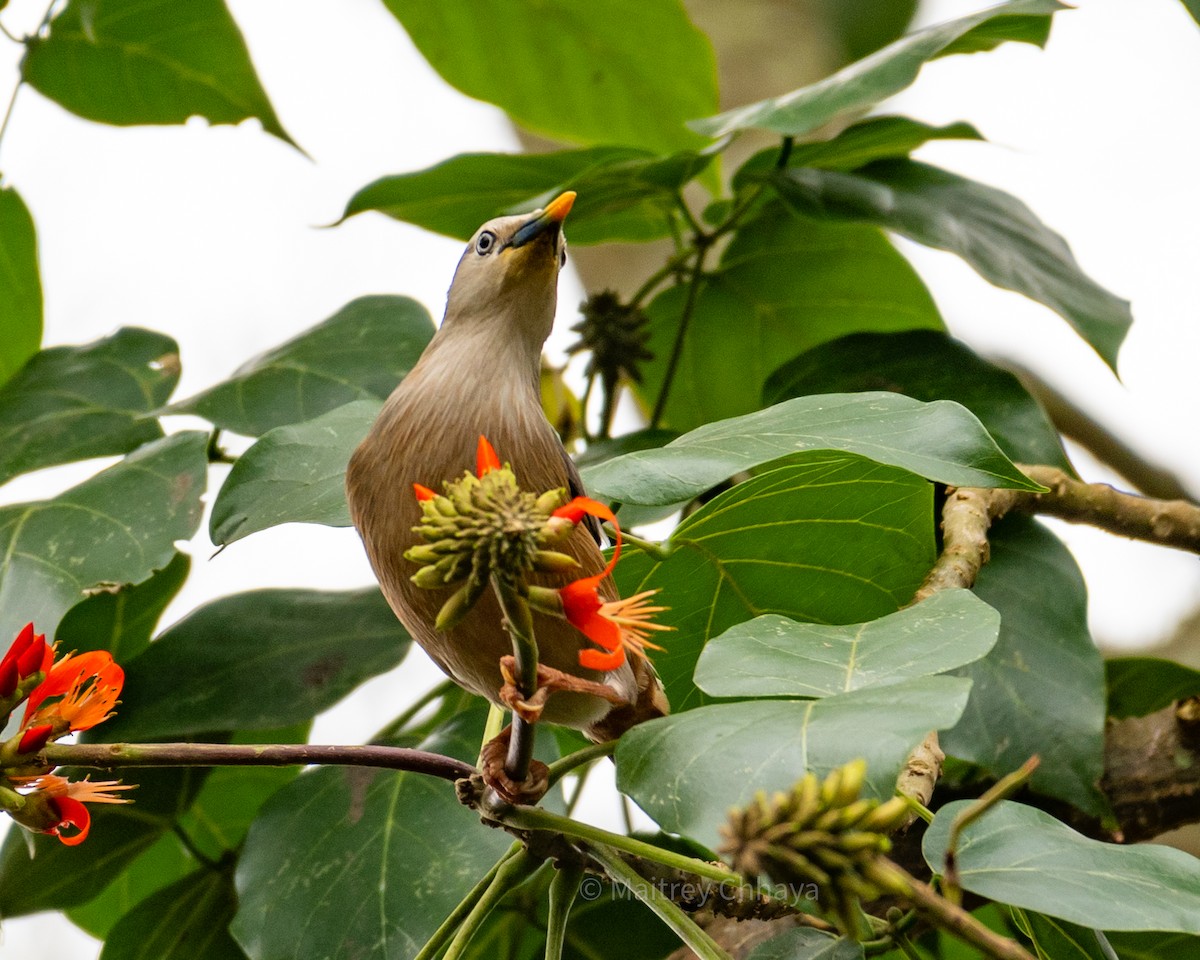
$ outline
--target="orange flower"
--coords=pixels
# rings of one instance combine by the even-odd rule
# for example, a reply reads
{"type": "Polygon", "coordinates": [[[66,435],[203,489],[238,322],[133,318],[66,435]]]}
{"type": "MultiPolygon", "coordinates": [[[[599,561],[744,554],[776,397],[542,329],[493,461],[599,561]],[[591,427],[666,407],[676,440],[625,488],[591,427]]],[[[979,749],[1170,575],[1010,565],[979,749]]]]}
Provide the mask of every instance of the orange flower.
{"type": "Polygon", "coordinates": [[[413,487],[416,499],[421,502],[432,500],[436,495],[435,491],[425,486],[414,482],[413,487]]]}
{"type": "Polygon", "coordinates": [[[659,650],[664,649],[648,640],[650,632],[668,630],[673,628],[652,622],[653,615],[668,608],[648,605],[646,599],[656,594],[656,590],[643,592],[629,598],[606,602],[599,597],[599,586],[602,580],[611,574],[620,556],[622,541],[619,524],[611,510],[603,504],[585,497],[577,497],[552,514],[577,524],[588,514],[611,522],[616,530],[616,541],[613,553],[606,567],[598,574],[575,581],[558,590],[564,616],[574,626],[604,650],[585,649],[579,653],[580,666],[594,670],[605,671],[615,669],[623,663],[628,652],[644,657],[646,648],[659,650]]]}
{"type": "Polygon", "coordinates": [[[487,473],[494,469],[499,469],[501,465],[499,458],[492,446],[485,436],[479,435],[477,447],[477,477],[481,478],[487,473]]]}
{"type": "Polygon", "coordinates": [[[55,836],[66,845],[78,845],[86,839],[90,828],[90,814],[84,803],[128,803],[127,799],[113,795],[114,791],[133,789],[133,785],[124,785],[117,781],[95,782],[88,780],[73,782],[52,773],[36,777],[12,779],[23,789],[25,803],[19,812],[11,814],[17,821],[28,828],[55,836]],[[63,833],[66,827],[73,827],[79,832],[63,833]]]}
{"type": "Polygon", "coordinates": [[[53,648],[45,642],[44,635],[34,633],[33,623],[28,623],[19,633],[8,651],[0,662],[0,697],[9,697],[15,692],[20,682],[39,672],[44,674],[49,670],[53,657],[53,648]]]}
{"type": "Polygon", "coordinates": [[[70,654],[52,666],[44,681],[30,693],[21,729],[25,730],[41,724],[50,724],[54,730],[52,737],[61,736],[67,732],[87,730],[111,716],[123,684],[124,672],[107,651],[91,651],[81,654],[70,654]],[[44,706],[48,698],[62,698],[44,706]]]}

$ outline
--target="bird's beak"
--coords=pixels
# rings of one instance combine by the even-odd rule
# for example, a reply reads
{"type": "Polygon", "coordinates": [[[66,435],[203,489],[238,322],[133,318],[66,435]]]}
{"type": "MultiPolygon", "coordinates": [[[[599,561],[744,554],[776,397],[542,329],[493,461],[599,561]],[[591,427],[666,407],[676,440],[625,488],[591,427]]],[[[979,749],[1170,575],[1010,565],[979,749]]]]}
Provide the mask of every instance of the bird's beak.
{"type": "Polygon", "coordinates": [[[576,192],[566,191],[553,200],[541,211],[520,227],[506,246],[515,248],[522,246],[539,236],[549,231],[557,231],[569,212],[576,197],[576,192]]]}

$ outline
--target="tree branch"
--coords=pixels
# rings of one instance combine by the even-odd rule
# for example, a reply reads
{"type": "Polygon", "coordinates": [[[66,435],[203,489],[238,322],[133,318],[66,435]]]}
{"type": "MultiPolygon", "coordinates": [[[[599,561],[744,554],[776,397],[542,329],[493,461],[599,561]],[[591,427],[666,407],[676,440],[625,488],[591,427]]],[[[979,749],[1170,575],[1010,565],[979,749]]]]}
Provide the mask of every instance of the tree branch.
{"type": "Polygon", "coordinates": [[[55,766],[66,765],[110,769],[124,767],[247,766],[334,765],[364,766],[408,771],[434,776],[453,782],[473,775],[476,771],[471,765],[453,758],[420,750],[372,745],[323,745],[303,744],[247,745],[192,743],[137,744],[119,743],[115,744],[49,744],[37,755],[38,763],[55,766]]]}

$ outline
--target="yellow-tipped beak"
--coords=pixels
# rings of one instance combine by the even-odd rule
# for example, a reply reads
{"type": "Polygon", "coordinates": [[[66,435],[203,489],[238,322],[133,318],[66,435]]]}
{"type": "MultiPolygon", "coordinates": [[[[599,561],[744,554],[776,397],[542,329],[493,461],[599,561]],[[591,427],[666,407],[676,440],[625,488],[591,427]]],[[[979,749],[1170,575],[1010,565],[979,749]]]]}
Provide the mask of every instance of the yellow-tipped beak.
{"type": "Polygon", "coordinates": [[[545,207],[542,215],[556,222],[560,223],[565,220],[572,207],[577,195],[574,191],[566,191],[552,201],[545,207]]]}
{"type": "Polygon", "coordinates": [[[518,229],[506,246],[513,248],[521,247],[535,238],[551,231],[557,233],[571,208],[576,197],[576,192],[566,191],[553,200],[539,213],[533,216],[518,229]]]}

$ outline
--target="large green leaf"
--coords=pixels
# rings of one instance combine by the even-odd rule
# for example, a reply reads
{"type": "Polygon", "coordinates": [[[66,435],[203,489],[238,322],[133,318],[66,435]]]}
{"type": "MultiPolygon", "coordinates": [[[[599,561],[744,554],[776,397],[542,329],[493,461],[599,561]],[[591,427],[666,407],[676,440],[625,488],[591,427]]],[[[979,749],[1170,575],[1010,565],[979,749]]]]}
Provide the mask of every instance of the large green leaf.
{"type": "Polygon", "coordinates": [[[240,367],[231,378],[202,393],[169,407],[171,413],[196,413],[220,427],[253,437],[282,425],[307,421],[353,401],[370,398],[385,399],[416,362],[434,333],[434,324],[423,306],[409,297],[377,295],[358,298],[318,325],[240,367]]]}
{"type": "Polygon", "coordinates": [[[0,187],[0,329],[5,333],[0,339],[0,384],[4,383],[37,351],[41,341],[43,321],[43,300],[38,262],[36,232],[32,218],[20,195],[10,187],[0,187]]]}
{"type": "Polygon", "coordinates": [[[689,500],[738,472],[752,469],[801,451],[842,450],[902,468],[939,482],[968,486],[1038,489],[1006,459],[971,413],[953,401],[923,403],[893,392],[804,396],[755,413],[703,426],[660,448],[626,454],[582,471],[586,485],[594,493],[617,501],[643,504],[672,503],[689,500]]]}
{"type": "MultiPolygon", "coordinates": [[[[903,116],[877,116],[868,118],[846,128],[830,139],[814,141],[797,145],[787,155],[787,167],[814,167],[837,170],[852,170],[874,161],[887,158],[906,157],[918,147],[935,140],[983,140],[982,134],[970,124],[959,122],[937,127],[903,116]]],[[[742,189],[776,169],[780,152],[777,146],[757,152],[735,172],[732,183],[735,189],[742,189]]]]}
{"type": "Polygon", "coordinates": [[[689,123],[690,127],[713,138],[740,130],[762,129],[786,136],[802,137],[834,121],[853,118],[913,83],[924,63],[941,55],[989,50],[1009,39],[1043,45],[1048,35],[1051,14],[1066,7],[1055,0],[1010,0],[966,17],[909,34],[865,58],[816,83],[785,94],[689,123]]]}
{"type": "Polygon", "coordinates": [[[1031,911],[1027,912],[1014,909],[1014,919],[1023,934],[1029,938],[1040,960],[1111,960],[1111,956],[1101,949],[1098,932],[1052,917],[1031,911]]]}
{"type": "Polygon", "coordinates": [[[1121,960],[1200,960],[1200,936],[1183,934],[1145,933],[1112,931],[1105,934],[1121,960]]]}
{"type": "Polygon", "coordinates": [[[907,472],[841,453],[809,453],[790,464],[737,485],[683,520],[671,538],[676,549],[666,560],[654,561],[641,552],[628,551],[617,566],[616,579],[624,597],[648,589],[662,590],[655,600],[670,608],[657,619],[677,629],[659,638],[666,649],[653,655],[674,711],[682,711],[703,701],[691,679],[698,656],[709,639],[740,622],[768,613],[819,623],[852,623],[889,614],[908,602],[934,560],[932,486],[907,472]]]}
{"type": "Polygon", "coordinates": [[[792,169],[778,173],[770,180],[780,195],[802,213],[815,217],[871,223],[893,230],[920,243],[956,253],[992,284],[1027,295],[1058,313],[1115,369],[1118,351],[1132,321],[1129,303],[1104,289],[1082,271],[1064,239],[1041,222],[1023,202],[1003,191],[919,162],[901,159],[879,161],[854,172],[792,169]]]}
{"type": "MultiPolygon", "coordinates": [[[[55,838],[43,834],[25,835],[21,827],[12,827],[0,851],[0,914],[7,918],[86,903],[106,888],[123,869],[156,843],[170,829],[177,816],[186,809],[202,783],[207,771],[191,769],[125,771],[121,781],[138,785],[132,804],[92,806],[91,831],[86,841],[78,847],[67,847],[55,838]]],[[[82,780],[84,771],[62,770],[61,774],[82,780]]]]}
{"type": "Polygon", "coordinates": [[[570,142],[619,144],[664,151],[693,145],[698,139],[683,127],[684,120],[713,111],[717,103],[715,60],[708,38],[690,22],[679,0],[611,0],[601,5],[571,0],[543,0],[536,4],[515,4],[501,0],[477,0],[469,5],[423,0],[384,0],[419,50],[447,82],[469,95],[495,104],[531,130],[570,142]]]}
{"type": "MultiPolygon", "coordinates": [[[[790,214],[776,201],[735,234],[717,269],[703,279],[684,340],[665,413],[668,425],[681,430],[759,409],[762,385],[771,372],[793,356],[818,344],[851,333],[943,328],[931,296],[910,265],[876,228],[850,224],[822,223],[790,214]]],[[[644,366],[640,394],[653,401],[662,388],[688,295],[685,285],[668,288],[648,305],[650,338],[647,346],[655,358],[644,366]]]]}
{"type": "Polygon", "coordinates": [[[1018,462],[1052,464],[1071,471],[1057,432],[1042,409],[1014,375],[983,360],[968,347],[938,331],[915,331],[893,334],[857,334],[823,344],[790,361],[771,375],[764,388],[764,402],[774,404],[800,395],[886,389],[924,401],[953,400],[970,410],[981,422],[1007,456],[1018,462]]]}
{"type": "Polygon", "coordinates": [[[398,664],[410,641],[376,587],[338,593],[303,590],[261,590],[221,598],[200,608],[168,630],[136,658],[127,662],[124,698],[131,706],[105,727],[106,740],[138,740],[173,737],[210,730],[269,729],[310,719],[364,680],[398,664]]]}
{"type": "Polygon", "coordinates": [[[30,620],[48,635],[54,634],[63,616],[88,593],[144,580],[173,560],[176,540],[189,540],[198,526],[206,477],[206,434],[185,431],[140,448],[124,460],[53,499],[0,507],[0,636],[8,635],[30,620]]]}
{"type": "MultiPolygon", "coordinates": [[[[249,832],[236,874],[239,908],[231,931],[252,960],[327,960],[332,957],[378,960],[412,957],[457,903],[510,845],[505,833],[483,827],[475,814],[457,802],[452,785],[420,774],[369,769],[326,768],[302,775],[269,800],[249,832]]],[[[482,730],[483,711],[477,708],[464,714],[420,745],[425,749],[475,760],[482,730]]]]}
{"type": "MultiPolygon", "coordinates": [[[[227,859],[230,852],[236,851],[251,821],[266,798],[297,775],[296,767],[226,767],[213,770],[207,777],[195,798],[176,822],[176,826],[125,868],[118,870],[115,878],[100,895],[69,911],[70,920],[102,940],[119,919],[152,894],[188,875],[200,862],[181,841],[185,836],[191,851],[198,851],[214,863],[227,859]]],[[[305,742],[310,724],[263,733],[235,735],[232,742],[305,742]]]]}
{"type": "Polygon", "coordinates": [[[980,573],[974,591],[1001,614],[1000,639],[989,655],[960,671],[974,681],[970,701],[960,723],[940,741],[948,754],[975,762],[997,776],[1013,771],[1035,753],[1043,760],[1032,780],[1033,789],[1068,801],[1094,815],[1103,814],[1106,804],[1097,787],[1102,772],[1105,699],[1102,661],[1087,629],[1086,586],[1071,554],[1052,533],[1032,519],[1012,517],[994,526],[989,536],[992,557],[980,573]]]}
{"type": "Polygon", "coordinates": [[[177,343],[170,337],[142,329],[124,328],[107,338],[78,347],[57,347],[38,352],[0,391],[0,484],[18,474],[53,465],[105,455],[124,453],[163,435],[157,421],[144,416],[166,402],[178,380],[180,371],[177,343]]]}
{"type": "Polygon", "coordinates": [[[257,531],[288,522],[304,522],[346,527],[351,523],[344,488],[344,475],[350,455],[366,434],[382,406],[378,400],[370,399],[347,404],[308,422],[279,427],[267,432],[237,460],[219,493],[210,520],[210,536],[215,544],[228,544],[257,531]]]}
{"type": "Polygon", "coordinates": [[[713,155],[688,152],[666,157],[628,148],[599,147],[542,154],[462,154],[421,171],[382,178],[359,190],[346,205],[345,218],[370,209],[465,241],[483,221],[492,217],[533,210],[564,189],[579,192],[566,228],[572,244],[648,240],[669,234],[676,211],[677,190],[705,169],[713,155]]]}
{"type": "Polygon", "coordinates": [[[616,753],[618,786],[669,832],[683,833],[714,849],[731,806],[742,806],[759,791],[787,790],[809,770],[821,776],[857,757],[868,761],[865,796],[891,797],[897,775],[908,754],[929,730],[946,728],[956,721],[966,702],[970,683],[958,677],[927,677],[879,688],[871,688],[812,701],[753,701],[711,705],[638,725],[621,738],[616,753]]]}
{"type": "Polygon", "coordinates": [[[228,869],[207,867],[194,872],[149,896],[121,918],[110,930],[99,960],[204,960],[245,960],[245,954],[229,934],[228,927],[236,908],[236,896],[228,869]]]}
{"type": "Polygon", "coordinates": [[[1107,698],[1107,715],[1118,719],[1136,716],[1145,716],[1167,706],[1176,700],[1200,694],[1200,672],[1172,661],[1149,657],[1126,657],[1107,660],[1104,664],[1108,691],[1107,698]]]}
{"type": "MultiPolygon", "coordinates": [[[[1155,930],[1200,934],[1200,860],[1179,850],[1157,845],[1120,846],[1086,838],[1041,810],[1004,800],[962,831],[957,853],[958,878],[963,889],[994,900],[1037,911],[1087,927],[1108,930],[1155,930]]],[[[935,872],[941,872],[952,819],[971,801],[956,801],[941,808],[922,840],[925,859],[935,872]]]]}
{"type": "Polygon", "coordinates": [[[21,65],[23,79],[65,108],[87,119],[116,125],[181,124],[196,114],[215,124],[235,124],[252,117],[260,121],[265,131],[295,145],[280,123],[256,75],[243,38],[223,0],[189,0],[184,5],[171,0],[72,0],[51,23],[49,37],[26,39],[27,51],[21,65]]]}
{"type": "Polygon", "coordinates": [[[869,622],[843,626],[801,623],[775,615],[762,616],[735,626],[710,641],[701,654],[695,672],[696,686],[714,697],[745,698],[783,696],[824,697],[868,687],[883,686],[947,671],[985,656],[996,642],[1001,622],[998,614],[967,590],[940,591],[919,604],[869,622]]]}
{"type": "Polygon", "coordinates": [[[191,561],[187,554],[177,553],[169,564],[141,583],[124,585],[114,590],[96,593],[72,607],[60,623],[55,635],[64,650],[108,650],[119,663],[125,663],[146,648],[162,613],[182,587],[190,571],[191,561]]]}
{"type": "Polygon", "coordinates": [[[1200,24],[1200,0],[1182,0],[1183,4],[1195,21],[1200,24]]]}

